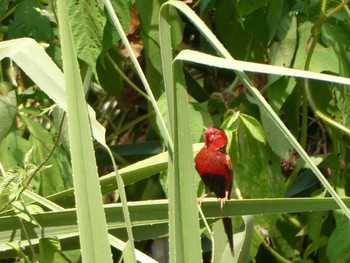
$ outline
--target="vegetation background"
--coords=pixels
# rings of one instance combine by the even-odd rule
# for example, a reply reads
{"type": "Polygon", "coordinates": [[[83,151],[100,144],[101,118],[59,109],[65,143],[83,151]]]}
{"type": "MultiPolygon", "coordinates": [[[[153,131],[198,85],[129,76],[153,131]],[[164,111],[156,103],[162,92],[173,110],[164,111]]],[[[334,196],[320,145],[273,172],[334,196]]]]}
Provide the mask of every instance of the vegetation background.
{"type": "Polygon", "coordinates": [[[0,58],[0,254],[0,262],[81,262],[150,262],[350,262],[350,237],[349,211],[350,175],[349,156],[350,72],[350,13],[348,0],[226,0],[171,1],[151,0],[74,1],[24,0],[0,0],[0,58]],[[214,198],[206,200],[200,210],[195,199],[206,191],[193,167],[193,154],[200,149],[203,129],[209,126],[223,127],[230,138],[228,149],[234,163],[235,173],[234,200],[228,201],[223,212],[214,198]],[[230,254],[219,218],[233,215],[236,256],[230,254]],[[110,154],[119,166],[116,172],[110,154]],[[269,65],[280,66],[274,72],[269,65]],[[314,75],[308,71],[328,74],[314,75]],[[84,100],[92,107],[87,110],[84,100]]]}

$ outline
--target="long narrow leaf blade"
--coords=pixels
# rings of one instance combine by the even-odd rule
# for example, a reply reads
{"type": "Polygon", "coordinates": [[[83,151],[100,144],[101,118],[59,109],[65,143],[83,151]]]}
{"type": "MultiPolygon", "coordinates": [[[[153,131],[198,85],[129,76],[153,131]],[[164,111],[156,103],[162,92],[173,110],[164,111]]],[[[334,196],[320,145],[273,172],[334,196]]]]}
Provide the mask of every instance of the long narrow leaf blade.
{"type": "Polygon", "coordinates": [[[57,2],[58,15],[59,21],[59,29],[61,40],[63,65],[64,67],[68,117],[69,137],[70,141],[73,175],[79,232],[82,257],[84,262],[112,262],[112,257],[108,237],[107,225],[103,206],[101,193],[98,178],[96,161],[94,155],[91,131],[88,116],[87,108],[77,60],[68,18],[66,0],[57,2]]]}
{"type": "Polygon", "coordinates": [[[161,8],[160,17],[160,42],[161,46],[162,62],[168,105],[169,118],[171,125],[171,133],[174,144],[173,151],[169,151],[168,175],[169,185],[169,232],[170,254],[170,262],[201,262],[201,258],[200,235],[198,219],[198,212],[196,200],[196,192],[195,177],[191,137],[191,126],[188,119],[189,111],[188,95],[180,63],[177,62],[173,63],[170,28],[168,26],[171,19],[169,14],[171,6],[167,6],[166,2],[161,8]]]}

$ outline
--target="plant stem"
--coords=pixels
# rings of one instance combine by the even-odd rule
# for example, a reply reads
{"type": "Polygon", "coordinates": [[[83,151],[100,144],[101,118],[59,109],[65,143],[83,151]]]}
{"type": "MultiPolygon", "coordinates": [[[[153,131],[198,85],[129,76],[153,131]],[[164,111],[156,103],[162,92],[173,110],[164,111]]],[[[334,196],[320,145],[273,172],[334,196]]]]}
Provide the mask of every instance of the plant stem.
{"type": "Polygon", "coordinates": [[[150,100],[149,96],[136,86],[124,73],[115,62],[109,54],[106,55],[106,56],[112,65],[115,70],[120,74],[121,78],[137,92],[141,95],[146,99],[149,101],[151,101],[150,100]]]}
{"type": "Polygon", "coordinates": [[[286,263],[290,263],[292,262],[286,259],[275,250],[272,248],[270,244],[268,244],[264,237],[262,235],[260,231],[257,227],[258,226],[254,226],[254,230],[258,237],[265,247],[279,262],[286,263]]]}

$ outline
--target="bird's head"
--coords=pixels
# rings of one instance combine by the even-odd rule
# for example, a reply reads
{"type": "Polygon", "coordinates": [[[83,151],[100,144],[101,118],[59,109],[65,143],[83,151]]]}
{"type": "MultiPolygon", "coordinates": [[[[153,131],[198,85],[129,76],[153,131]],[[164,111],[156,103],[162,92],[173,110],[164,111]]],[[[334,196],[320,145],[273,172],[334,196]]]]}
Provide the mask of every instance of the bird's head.
{"type": "Polygon", "coordinates": [[[210,127],[204,131],[205,139],[205,143],[207,147],[210,147],[220,150],[225,148],[227,143],[227,137],[225,133],[222,129],[214,127],[210,127]]]}

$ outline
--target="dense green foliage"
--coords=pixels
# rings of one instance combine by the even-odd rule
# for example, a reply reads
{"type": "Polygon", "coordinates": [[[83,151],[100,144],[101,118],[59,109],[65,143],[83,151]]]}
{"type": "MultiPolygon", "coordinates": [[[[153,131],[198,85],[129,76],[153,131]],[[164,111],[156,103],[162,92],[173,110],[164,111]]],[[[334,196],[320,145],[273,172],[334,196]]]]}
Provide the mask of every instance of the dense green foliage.
{"type": "MultiPolygon", "coordinates": [[[[79,250],[84,239],[81,233],[77,192],[90,203],[91,199],[101,197],[76,184],[83,181],[92,190],[94,183],[88,180],[77,181],[76,167],[85,166],[94,171],[95,160],[88,163],[73,158],[77,143],[72,140],[64,111],[69,111],[74,103],[84,108],[69,88],[79,93],[77,86],[84,86],[86,100],[96,114],[89,111],[100,183],[105,205],[106,225],[114,261],[132,262],[134,242],[139,262],[150,262],[151,258],[160,262],[181,262],[203,261],[226,262],[349,262],[350,242],[345,237],[350,235],[349,210],[339,208],[340,196],[349,207],[350,182],[349,151],[350,115],[349,86],[350,70],[350,11],[348,1],[306,0],[226,0],[171,1],[170,5],[161,0],[110,0],[121,28],[110,15],[107,1],[86,0],[66,1],[68,20],[63,20],[54,0],[1,0],[0,5],[0,67],[0,261],[21,256],[26,262],[79,262],[86,252],[79,250]],[[193,154],[200,149],[203,129],[209,126],[223,127],[229,138],[228,151],[233,161],[235,173],[233,199],[220,211],[218,202],[211,200],[203,202],[203,219],[197,210],[195,195],[199,196],[206,191],[193,167],[193,154]],[[219,219],[224,215],[234,216],[236,256],[233,260],[219,219]],[[63,49],[69,47],[69,37],[61,35],[64,24],[70,27],[76,57],[68,58],[79,62],[80,75],[67,73],[67,58],[63,49]],[[244,72],[239,64],[229,67],[217,58],[222,56],[231,66],[235,63],[230,56],[237,60],[281,67],[278,74],[271,74],[272,68],[249,64],[250,69],[244,72]],[[116,175],[108,154],[99,138],[104,137],[103,125],[107,142],[120,169],[116,175]],[[128,47],[118,29],[124,30],[137,61],[128,52],[128,47]],[[306,73],[305,78],[289,68],[327,74],[323,76],[306,73]],[[128,202],[124,204],[124,188],[115,178],[120,175],[124,182],[128,202]],[[12,42],[6,41],[28,37],[34,39],[41,47],[30,41],[12,42]],[[129,209],[133,235],[126,230],[129,209]],[[224,46],[215,46],[216,39],[208,37],[212,32],[224,46]],[[312,160],[312,164],[300,153],[299,145],[312,160]],[[328,181],[320,180],[316,165],[328,181]],[[68,78],[80,85],[67,86],[68,78]],[[284,124],[296,140],[284,132],[284,124]],[[327,181],[335,192],[327,191],[327,181]],[[185,53],[185,49],[199,52],[185,53]],[[213,232],[205,226],[208,222],[213,232]]],[[[69,119],[68,123],[82,127],[82,119],[69,119]]]]}

